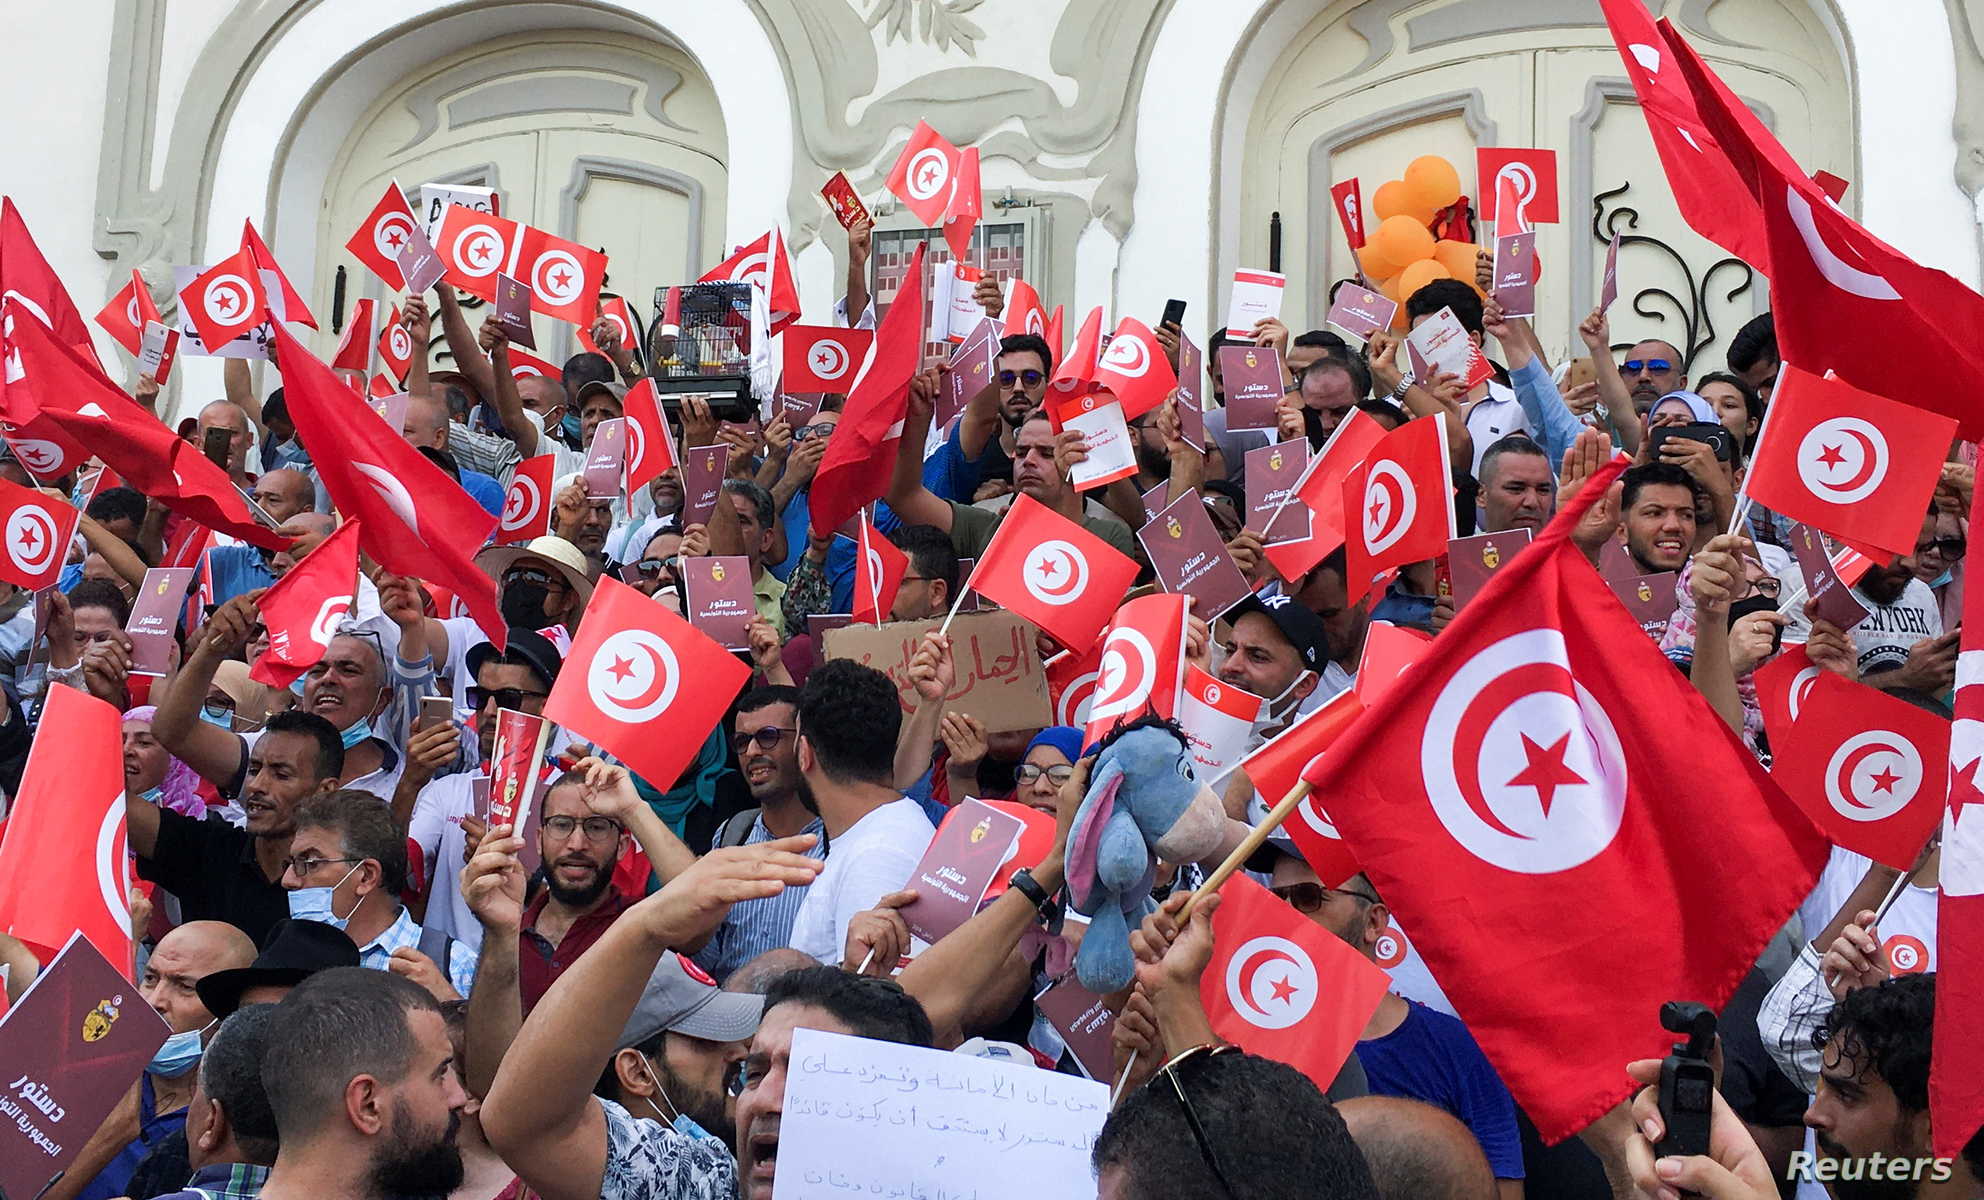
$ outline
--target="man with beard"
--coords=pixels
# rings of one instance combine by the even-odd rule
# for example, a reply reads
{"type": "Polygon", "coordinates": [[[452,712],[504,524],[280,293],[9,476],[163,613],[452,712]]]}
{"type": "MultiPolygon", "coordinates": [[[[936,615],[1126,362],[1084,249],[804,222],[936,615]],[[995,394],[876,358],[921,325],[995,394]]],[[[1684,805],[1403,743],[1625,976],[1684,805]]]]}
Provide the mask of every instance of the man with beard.
{"type": "Polygon", "coordinates": [[[651,972],[640,1000],[621,1033],[618,1048],[594,1087],[594,1094],[645,1120],[650,1117],[692,1139],[719,1141],[735,1153],[733,1103],[725,1079],[746,1055],[764,1009],[762,996],[720,991],[704,973],[674,952],[666,952],[651,972]]]}
{"type": "MultiPolygon", "coordinates": [[[[1852,590],[1869,610],[1869,615],[1851,629],[1862,682],[1884,690],[1907,689],[1929,694],[1942,693],[1952,685],[1958,648],[1958,630],[1945,633],[1939,604],[1931,588],[1916,576],[1916,560],[1912,554],[1867,570],[1852,590]]],[[[1934,539],[1935,512],[1932,508],[1924,522],[1923,540],[1934,539]]]]}
{"type": "Polygon", "coordinates": [[[1031,333],[1003,337],[994,368],[993,386],[972,398],[944,446],[933,455],[934,462],[947,463],[945,474],[952,482],[951,494],[944,497],[964,504],[1009,493],[1015,460],[1019,457],[1018,432],[1028,419],[1040,409],[1053,368],[1053,352],[1044,339],[1031,333]]]}
{"type": "MultiPolygon", "coordinates": [[[[711,848],[757,844],[799,834],[823,834],[823,825],[818,813],[808,810],[800,794],[803,782],[798,763],[797,736],[799,693],[797,688],[766,686],[748,692],[738,701],[732,745],[744,780],[757,806],[735,814],[719,828],[711,848]]],[[[808,889],[790,886],[776,896],[734,904],[703,947],[694,951],[695,964],[721,983],[740,966],[768,950],[787,945],[797,910],[808,889]]],[[[816,855],[824,858],[824,845],[816,855]]]]}
{"type": "Polygon", "coordinates": [[[295,827],[295,810],[306,798],[336,790],[344,755],[338,732],[327,720],[310,712],[294,711],[272,716],[248,752],[248,766],[240,794],[246,828],[237,828],[224,821],[198,821],[138,798],[128,799],[128,835],[140,878],[158,882],[179,900],[182,920],[210,919],[229,922],[259,943],[276,922],[289,918],[287,892],[281,883],[295,827]]]}
{"type": "Polygon", "coordinates": [[[280,1150],[260,1194],[268,1200],[310,1200],[325,1196],[376,1198],[447,1195],[463,1180],[463,1164],[455,1142],[466,1097],[438,1002],[422,988],[393,974],[361,968],[328,969],[304,981],[274,1009],[261,1076],[277,1126],[280,1150]]]}
{"type": "Polygon", "coordinates": [[[1688,388],[1682,354],[1671,343],[1658,339],[1649,339],[1635,344],[1626,354],[1619,367],[1621,375],[1628,387],[1635,413],[1643,420],[1662,396],[1688,388]]]}
{"type": "Polygon", "coordinates": [[[1643,575],[1680,570],[1694,550],[1697,533],[1697,505],[1703,493],[1699,483],[1684,469],[1671,463],[1655,462],[1634,466],[1622,474],[1621,511],[1627,550],[1643,575]]]}

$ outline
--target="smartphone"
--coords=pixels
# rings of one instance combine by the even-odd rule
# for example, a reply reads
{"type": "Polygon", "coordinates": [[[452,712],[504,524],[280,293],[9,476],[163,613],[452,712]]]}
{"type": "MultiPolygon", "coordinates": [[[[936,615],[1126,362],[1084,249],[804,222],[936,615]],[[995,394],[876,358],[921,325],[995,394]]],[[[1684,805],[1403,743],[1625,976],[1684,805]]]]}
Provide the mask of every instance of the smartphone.
{"type": "Polygon", "coordinates": [[[1592,359],[1587,356],[1573,359],[1570,364],[1568,379],[1568,385],[1573,388],[1586,383],[1594,382],[1596,377],[1592,359]]]}
{"type": "Polygon", "coordinates": [[[1182,329],[1182,322],[1187,306],[1185,300],[1175,298],[1168,300],[1164,309],[1160,324],[1168,324],[1182,329]]]}
{"type": "Polygon", "coordinates": [[[232,431],[224,428],[215,427],[205,430],[202,439],[202,453],[225,471],[228,467],[228,463],[232,431]]]}
{"type": "Polygon", "coordinates": [[[451,723],[454,715],[454,706],[451,698],[446,696],[427,696],[422,698],[420,705],[420,723],[422,728],[431,728],[435,726],[451,723]]]}
{"type": "MultiPolygon", "coordinates": [[[[1728,621],[1731,628],[1743,617],[1759,611],[1778,611],[1778,606],[1775,598],[1761,595],[1749,597],[1731,604],[1728,615],[1728,621]]],[[[1783,626],[1773,627],[1771,650],[1774,655],[1781,650],[1783,626]]]]}
{"type": "Polygon", "coordinates": [[[1677,438],[1705,443],[1709,445],[1718,461],[1727,462],[1731,460],[1733,440],[1727,428],[1719,423],[1687,423],[1689,424],[1659,426],[1652,429],[1649,455],[1652,461],[1660,461],[1662,443],[1669,438],[1677,438]]]}

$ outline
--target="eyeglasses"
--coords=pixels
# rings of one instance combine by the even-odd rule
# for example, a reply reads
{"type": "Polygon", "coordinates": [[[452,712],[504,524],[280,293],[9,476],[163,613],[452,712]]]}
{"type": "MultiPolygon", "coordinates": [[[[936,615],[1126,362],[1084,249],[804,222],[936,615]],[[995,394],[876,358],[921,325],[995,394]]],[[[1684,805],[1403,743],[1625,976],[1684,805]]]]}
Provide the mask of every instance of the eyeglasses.
{"type": "Polygon", "coordinates": [[[998,373],[997,380],[1002,387],[1011,387],[1017,379],[1026,388],[1038,387],[1045,379],[1044,372],[1032,369],[1025,369],[1020,371],[1003,370],[998,373]]]}
{"type": "Polygon", "coordinates": [[[1022,763],[1016,768],[1015,775],[1018,782],[1022,785],[1031,785],[1044,774],[1054,786],[1059,787],[1063,785],[1072,777],[1074,770],[1073,766],[1064,764],[1044,768],[1030,763],[1022,763]]]}
{"type": "Polygon", "coordinates": [[[1665,373],[1673,369],[1673,365],[1670,361],[1663,359],[1646,359],[1644,360],[1627,360],[1621,364],[1621,370],[1628,374],[1639,373],[1643,371],[1656,374],[1665,373]]]}
{"type": "Polygon", "coordinates": [[[587,841],[601,843],[617,838],[623,827],[616,821],[602,816],[587,817],[582,820],[567,816],[555,816],[542,819],[541,828],[556,841],[566,841],[575,830],[582,829],[587,841]]]}
{"type": "Polygon", "coordinates": [[[1381,901],[1374,895],[1354,890],[1326,888],[1317,883],[1303,882],[1269,889],[1270,893],[1304,914],[1313,914],[1319,911],[1337,895],[1352,895],[1373,905],[1381,901]]]}
{"type": "Polygon", "coordinates": [[[827,438],[832,434],[837,423],[816,423],[797,427],[794,431],[794,441],[805,441],[816,437],[821,438],[827,438]]]}
{"type": "Polygon", "coordinates": [[[362,858],[347,857],[339,858],[322,858],[310,857],[302,858],[290,857],[284,859],[282,865],[286,871],[294,871],[298,878],[308,877],[325,865],[357,864],[366,860],[362,858]]]}
{"type": "Polygon", "coordinates": [[[1187,1064],[1198,1059],[1209,1059],[1240,1050],[1236,1045],[1195,1045],[1175,1057],[1159,1069],[1158,1076],[1168,1081],[1178,1100],[1200,1154],[1208,1169],[1228,1197],[1236,1196],[1234,1190],[1219,1162],[1203,1125],[1182,1083],[1181,1074],[1187,1064]]]}
{"type": "Polygon", "coordinates": [[[533,584],[551,589],[563,590],[565,586],[563,580],[546,571],[530,568],[520,568],[506,573],[503,579],[504,586],[519,583],[533,584]]]}
{"type": "Polygon", "coordinates": [[[1959,558],[1965,555],[1967,547],[1966,539],[1962,537],[1943,537],[1917,543],[1915,552],[1918,557],[1934,551],[1946,558],[1959,558]]]}
{"type": "Polygon", "coordinates": [[[203,702],[203,711],[209,716],[219,718],[232,716],[236,710],[236,704],[232,699],[219,701],[209,700],[203,702]]]}
{"type": "Polygon", "coordinates": [[[769,1066],[761,1059],[754,1065],[752,1059],[746,1057],[731,1064],[724,1070],[723,1085],[727,1094],[733,1098],[738,1097],[750,1086],[754,1077],[762,1078],[769,1066]]]}
{"type": "Polygon", "coordinates": [[[521,710],[526,699],[534,698],[542,699],[548,697],[548,692],[513,687],[491,689],[472,686],[466,688],[466,697],[472,710],[480,712],[492,698],[500,709],[521,710]]]}
{"type": "Polygon", "coordinates": [[[767,726],[750,733],[737,733],[732,736],[731,743],[733,752],[741,755],[748,746],[754,744],[762,751],[768,752],[775,748],[787,734],[797,734],[797,729],[772,726],[767,726]]]}

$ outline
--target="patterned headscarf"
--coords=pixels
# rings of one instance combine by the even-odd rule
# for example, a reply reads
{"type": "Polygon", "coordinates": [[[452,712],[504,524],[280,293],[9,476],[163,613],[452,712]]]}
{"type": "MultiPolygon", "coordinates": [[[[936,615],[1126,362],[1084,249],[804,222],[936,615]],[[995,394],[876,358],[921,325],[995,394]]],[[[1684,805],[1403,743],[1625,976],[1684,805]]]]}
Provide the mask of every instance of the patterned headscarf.
{"type": "MultiPolygon", "coordinates": [[[[204,818],[208,807],[197,792],[198,776],[194,770],[175,756],[169,756],[168,766],[161,782],[158,804],[196,820],[204,818]]],[[[143,722],[150,725],[156,713],[156,705],[145,705],[128,709],[123,715],[124,723],[143,722]]]]}

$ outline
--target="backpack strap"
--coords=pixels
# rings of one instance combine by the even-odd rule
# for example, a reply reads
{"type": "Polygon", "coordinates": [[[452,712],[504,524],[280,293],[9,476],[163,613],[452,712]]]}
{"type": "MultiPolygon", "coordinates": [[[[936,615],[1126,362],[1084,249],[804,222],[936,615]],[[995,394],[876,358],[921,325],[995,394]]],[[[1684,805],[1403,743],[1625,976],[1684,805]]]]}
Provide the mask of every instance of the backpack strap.
{"type": "Polygon", "coordinates": [[[760,807],[751,807],[735,813],[720,827],[716,841],[716,848],[724,848],[740,846],[746,841],[761,811],[760,807]]]}

